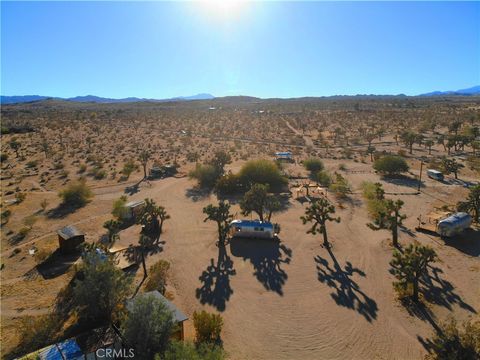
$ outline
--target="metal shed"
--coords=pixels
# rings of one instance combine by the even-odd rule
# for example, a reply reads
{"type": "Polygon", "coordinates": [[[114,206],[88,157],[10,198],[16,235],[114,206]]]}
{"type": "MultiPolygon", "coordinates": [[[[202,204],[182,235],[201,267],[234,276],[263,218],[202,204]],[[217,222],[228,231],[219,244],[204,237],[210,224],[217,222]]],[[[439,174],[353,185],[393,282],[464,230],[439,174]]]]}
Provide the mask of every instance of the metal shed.
{"type": "Polygon", "coordinates": [[[57,231],[59,243],[59,247],[60,251],[66,253],[73,252],[77,249],[78,245],[79,245],[85,241],[85,234],[73,225],[69,225],[57,231]]]}

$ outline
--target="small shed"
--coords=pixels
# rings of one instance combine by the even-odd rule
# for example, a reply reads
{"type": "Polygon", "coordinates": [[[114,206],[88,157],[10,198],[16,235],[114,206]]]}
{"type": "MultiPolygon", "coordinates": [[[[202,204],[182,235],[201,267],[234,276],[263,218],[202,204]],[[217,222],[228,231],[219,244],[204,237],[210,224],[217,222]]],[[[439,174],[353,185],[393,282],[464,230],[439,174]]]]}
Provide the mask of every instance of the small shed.
{"type": "Polygon", "coordinates": [[[85,234],[73,225],[69,225],[57,231],[59,243],[59,248],[61,252],[65,253],[69,253],[74,252],[81,243],[85,242],[85,234]]]}
{"type": "Polygon", "coordinates": [[[132,201],[125,204],[126,211],[122,214],[122,220],[127,221],[133,221],[137,218],[144,208],[145,204],[145,201],[141,200],[139,201],[132,201]]]}
{"type": "Polygon", "coordinates": [[[179,330],[172,335],[172,337],[183,341],[185,332],[184,331],[184,322],[189,318],[171,302],[167,299],[158,291],[154,289],[154,291],[147,292],[139,294],[133,299],[128,300],[126,307],[129,312],[132,308],[134,300],[139,297],[152,296],[158,299],[163,302],[168,309],[172,312],[174,323],[178,325],[179,330]]]}

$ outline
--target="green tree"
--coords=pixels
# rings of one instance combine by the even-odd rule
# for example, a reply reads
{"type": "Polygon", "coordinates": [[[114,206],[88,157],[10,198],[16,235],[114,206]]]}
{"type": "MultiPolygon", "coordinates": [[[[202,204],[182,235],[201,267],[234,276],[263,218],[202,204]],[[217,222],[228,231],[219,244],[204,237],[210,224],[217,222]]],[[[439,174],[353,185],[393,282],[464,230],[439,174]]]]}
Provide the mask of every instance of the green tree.
{"type": "Polygon", "coordinates": [[[276,197],[268,194],[268,185],[258,184],[254,184],[245,194],[240,204],[242,211],[243,215],[247,216],[254,212],[259,216],[260,221],[270,221],[273,212],[279,210],[281,205],[276,197]]]}
{"type": "Polygon", "coordinates": [[[327,221],[333,221],[338,223],[341,221],[340,217],[335,218],[330,215],[335,213],[335,208],[326,198],[320,198],[313,201],[310,206],[306,207],[305,216],[301,216],[301,219],[304,225],[308,222],[312,223],[312,225],[306,234],[310,233],[314,235],[319,231],[323,236],[323,243],[325,247],[328,247],[329,245],[326,226],[327,221]]]}
{"type": "Polygon", "coordinates": [[[108,232],[108,240],[110,244],[113,244],[119,237],[120,228],[121,224],[119,221],[111,219],[112,220],[107,220],[103,225],[103,226],[108,232]]]}
{"type": "Polygon", "coordinates": [[[408,131],[404,131],[404,132],[400,134],[400,138],[405,145],[409,148],[409,153],[412,154],[413,152],[413,146],[417,139],[417,134],[413,133],[415,132],[408,131]]]}
{"type": "Polygon", "coordinates": [[[210,163],[216,170],[218,175],[219,176],[223,174],[225,165],[230,164],[231,162],[231,155],[226,152],[222,150],[218,151],[216,151],[213,158],[210,163]]]}
{"type": "Polygon", "coordinates": [[[134,160],[130,159],[125,162],[122,171],[121,169],[121,173],[126,177],[127,180],[130,177],[131,173],[137,169],[137,165],[135,164],[134,160]]]}
{"type": "Polygon", "coordinates": [[[218,314],[209,313],[203,310],[200,312],[194,312],[193,317],[193,321],[196,334],[196,339],[198,343],[218,343],[220,339],[222,327],[223,327],[223,318],[218,314]]]}
{"type": "Polygon", "coordinates": [[[398,226],[401,226],[404,219],[406,219],[406,215],[399,214],[404,203],[402,200],[398,200],[394,201],[389,199],[390,200],[383,200],[383,206],[377,214],[373,214],[374,218],[373,223],[366,224],[368,227],[375,231],[383,229],[389,229],[392,233],[392,241],[394,246],[397,247],[398,245],[398,226]]]}
{"type": "Polygon", "coordinates": [[[455,159],[449,159],[443,156],[442,161],[442,167],[445,173],[448,174],[454,173],[455,179],[458,179],[458,173],[460,169],[464,167],[464,165],[460,163],[455,159]]]}
{"type": "Polygon", "coordinates": [[[386,155],[381,157],[374,162],[373,167],[376,171],[389,176],[396,175],[408,171],[409,167],[404,158],[400,156],[392,155],[386,155]]]}
{"type": "Polygon", "coordinates": [[[418,302],[419,282],[420,278],[428,273],[428,265],[433,262],[435,262],[437,257],[435,252],[431,247],[411,244],[402,251],[394,250],[393,257],[390,263],[393,273],[397,280],[394,284],[395,288],[403,293],[407,293],[411,288],[413,300],[418,302]]]}
{"type": "Polygon", "coordinates": [[[471,188],[468,196],[466,201],[458,203],[457,207],[459,211],[469,212],[473,215],[473,219],[478,223],[480,222],[480,185],[476,185],[471,188]]]}
{"type": "Polygon", "coordinates": [[[82,319],[95,322],[102,320],[110,321],[114,318],[116,313],[120,310],[125,300],[131,291],[131,278],[115,266],[112,259],[108,257],[102,258],[94,251],[88,251],[84,259],[83,264],[80,270],[81,275],[75,282],[72,300],[74,304],[79,310],[79,314],[82,319]]]}
{"type": "Polygon", "coordinates": [[[21,148],[21,144],[16,138],[12,138],[9,143],[10,148],[15,152],[17,159],[19,156],[19,149],[21,148]]]}
{"type": "Polygon", "coordinates": [[[127,343],[134,347],[135,351],[135,358],[147,360],[154,358],[155,354],[159,353],[163,354],[168,345],[170,336],[174,327],[174,319],[171,310],[167,307],[163,301],[151,294],[144,294],[136,297],[128,306],[128,315],[123,325],[123,334],[127,343]]]}
{"type": "Polygon", "coordinates": [[[376,150],[377,149],[373,146],[368,146],[366,152],[367,155],[370,155],[371,162],[373,162],[374,161],[373,156],[376,150]]]}
{"type": "Polygon", "coordinates": [[[162,231],[164,221],[170,218],[166,211],[164,207],[156,205],[155,200],[146,198],[145,200],[145,204],[137,219],[137,224],[143,225],[146,232],[150,233],[158,230],[160,234],[162,231]]]}
{"type": "Polygon", "coordinates": [[[431,155],[432,146],[435,144],[433,140],[429,139],[425,141],[426,148],[427,146],[429,150],[429,155],[431,155]]]}
{"type": "Polygon", "coordinates": [[[230,203],[221,200],[217,206],[210,204],[203,208],[203,213],[207,215],[203,222],[209,221],[213,221],[217,223],[218,233],[218,237],[219,245],[224,246],[228,233],[231,221],[233,220],[233,216],[230,212],[230,203]]]}

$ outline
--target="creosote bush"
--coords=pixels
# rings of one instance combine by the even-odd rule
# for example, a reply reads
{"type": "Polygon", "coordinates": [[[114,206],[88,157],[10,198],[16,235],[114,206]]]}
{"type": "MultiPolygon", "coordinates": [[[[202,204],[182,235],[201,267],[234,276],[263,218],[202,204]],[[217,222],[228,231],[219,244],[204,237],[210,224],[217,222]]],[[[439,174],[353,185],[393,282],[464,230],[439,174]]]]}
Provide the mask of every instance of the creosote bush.
{"type": "Polygon", "coordinates": [[[209,313],[203,310],[200,312],[194,312],[193,316],[193,320],[196,333],[196,339],[198,343],[215,343],[219,341],[221,332],[223,325],[223,318],[218,314],[209,313]]]}
{"type": "Polygon", "coordinates": [[[394,155],[386,155],[374,161],[373,168],[377,171],[387,176],[397,175],[401,173],[409,171],[409,166],[403,157],[394,155]]]}
{"type": "Polygon", "coordinates": [[[59,196],[63,199],[62,200],[63,205],[73,207],[81,207],[86,205],[90,200],[94,196],[91,190],[86,183],[85,180],[80,180],[70,184],[66,188],[59,192],[59,196]]]}

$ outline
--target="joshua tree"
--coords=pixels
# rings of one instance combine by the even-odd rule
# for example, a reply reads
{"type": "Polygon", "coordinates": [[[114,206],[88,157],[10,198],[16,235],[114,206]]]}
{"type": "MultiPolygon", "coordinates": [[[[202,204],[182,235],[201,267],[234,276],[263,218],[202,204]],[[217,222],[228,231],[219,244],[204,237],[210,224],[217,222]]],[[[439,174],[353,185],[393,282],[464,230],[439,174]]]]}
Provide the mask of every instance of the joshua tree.
{"type": "Polygon", "coordinates": [[[394,283],[395,288],[400,289],[404,291],[408,290],[410,286],[413,287],[413,300],[418,302],[418,297],[419,279],[424,275],[428,273],[428,265],[436,260],[437,257],[435,251],[431,248],[427,246],[409,244],[409,246],[404,249],[403,253],[397,250],[394,251],[392,260],[390,264],[392,268],[392,272],[398,281],[394,283]]]}
{"type": "Polygon", "coordinates": [[[367,147],[366,153],[370,155],[370,158],[373,163],[373,154],[375,153],[376,149],[374,146],[368,146],[368,149],[367,147]]]}
{"type": "Polygon", "coordinates": [[[392,231],[392,241],[394,246],[397,247],[398,245],[398,226],[402,225],[402,221],[406,219],[406,215],[399,214],[404,202],[401,200],[384,200],[384,209],[379,211],[375,216],[374,222],[366,225],[375,231],[383,229],[387,229],[392,231]]]}
{"type": "Polygon", "coordinates": [[[306,208],[305,215],[300,217],[303,223],[311,222],[312,224],[311,228],[306,232],[314,235],[318,232],[323,233],[323,243],[325,247],[328,247],[329,245],[326,226],[326,221],[334,221],[338,223],[340,222],[340,217],[335,218],[330,215],[335,213],[335,208],[328,200],[324,198],[319,198],[321,199],[314,200],[309,207],[306,208]]]}
{"type": "Polygon", "coordinates": [[[139,161],[141,162],[144,172],[144,180],[147,176],[147,170],[146,172],[148,162],[151,156],[150,152],[146,150],[142,150],[139,155],[139,161]]]}
{"type": "Polygon", "coordinates": [[[429,155],[431,154],[431,150],[433,145],[434,145],[434,141],[430,139],[429,139],[425,141],[425,146],[428,147],[429,151],[429,155]]]}
{"type": "Polygon", "coordinates": [[[254,212],[259,216],[260,222],[265,220],[270,221],[272,213],[279,210],[280,206],[280,202],[273,196],[268,194],[268,185],[258,184],[254,184],[249,191],[245,194],[243,199],[240,205],[242,210],[242,214],[246,216],[254,212]],[[267,216],[264,215],[267,213],[267,216]]]}
{"type": "Polygon", "coordinates": [[[15,153],[17,158],[19,157],[19,150],[21,146],[20,142],[18,142],[16,138],[12,138],[10,142],[9,141],[9,145],[15,153]]]}
{"type": "Polygon", "coordinates": [[[144,227],[147,233],[156,230],[158,230],[159,235],[161,233],[164,221],[170,218],[163,206],[157,206],[154,200],[146,198],[145,201],[145,205],[141,213],[137,219],[137,224],[142,224],[144,227]]]}
{"type": "Polygon", "coordinates": [[[464,167],[465,166],[457,161],[458,160],[453,159],[449,159],[445,157],[442,160],[442,166],[446,174],[454,173],[455,179],[458,179],[458,173],[460,169],[464,167]]]}
{"type": "Polygon", "coordinates": [[[210,164],[215,167],[216,170],[219,175],[223,174],[225,165],[231,163],[231,157],[227,152],[223,151],[218,151],[214,154],[214,158],[211,160],[210,164]]]}
{"type": "Polygon", "coordinates": [[[146,253],[147,249],[154,245],[154,240],[149,236],[142,233],[140,235],[139,241],[139,245],[141,254],[142,265],[144,273],[144,279],[146,279],[148,275],[147,271],[146,262],[146,253]]]}
{"type": "Polygon", "coordinates": [[[103,225],[104,228],[107,229],[108,233],[108,240],[110,244],[113,244],[119,237],[118,233],[119,233],[121,224],[119,221],[115,220],[107,220],[103,225]]]}
{"type": "Polygon", "coordinates": [[[234,216],[230,214],[230,204],[222,200],[219,203],[217,207],[211,204],[203,208],[203,213],[208,216],[204,219],[204,223],[209,220],[217,222],[218,231],[218,235],[219,245],[224,246],[225,244],[225,240],[227,237],[229,229],[229,225],[234,216]]]}
{"type": "Polygon", "coordinates": [[[470,189],[470,192],[465,202],[460,202],[457,206],[460,211],[464,211],[472,213],[474,219],[478,224],[480,221],[480,185],[476,185],[470,189]]]}

